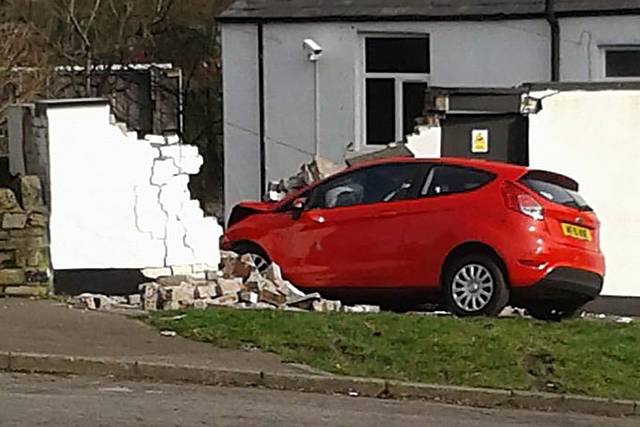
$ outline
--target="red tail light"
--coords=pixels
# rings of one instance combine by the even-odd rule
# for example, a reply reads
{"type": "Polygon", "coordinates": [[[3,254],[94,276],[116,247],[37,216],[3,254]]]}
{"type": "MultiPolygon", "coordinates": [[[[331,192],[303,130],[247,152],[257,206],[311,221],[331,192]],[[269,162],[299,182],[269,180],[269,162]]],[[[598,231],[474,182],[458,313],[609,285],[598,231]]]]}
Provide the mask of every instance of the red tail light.
{"type": "Polygon", "coordinates": [[[512,182],[507,181],[503,184],[502,191],[506,206],[510,209],[523,214],[540,221],[544,219],[544,208],[535,199],[532,195],[512,182]]]}

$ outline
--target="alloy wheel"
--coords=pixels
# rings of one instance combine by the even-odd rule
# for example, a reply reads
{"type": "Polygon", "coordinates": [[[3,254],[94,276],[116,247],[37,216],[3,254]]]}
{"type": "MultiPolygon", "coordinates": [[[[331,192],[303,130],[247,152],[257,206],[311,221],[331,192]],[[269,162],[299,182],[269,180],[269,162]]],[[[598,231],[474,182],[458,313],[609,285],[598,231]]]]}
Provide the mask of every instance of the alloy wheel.
{"type": "Polygon", "coordinates": [[[270,264],[264,257],[258,254],[252,253],[248,255],[250,255],[252,261],[256,267],[259,272],[261,273],[267,270],[270,264]]]}
{"type": "Polygon", "coordinates": [[[480,311],[489,304],[494,293],[494,279],[490,271],[482,265],[478,264],[467,264],[460,268],[453,278],[451,289],[453,300],[457,307],[467,312],[471,313],[480,311]]]}

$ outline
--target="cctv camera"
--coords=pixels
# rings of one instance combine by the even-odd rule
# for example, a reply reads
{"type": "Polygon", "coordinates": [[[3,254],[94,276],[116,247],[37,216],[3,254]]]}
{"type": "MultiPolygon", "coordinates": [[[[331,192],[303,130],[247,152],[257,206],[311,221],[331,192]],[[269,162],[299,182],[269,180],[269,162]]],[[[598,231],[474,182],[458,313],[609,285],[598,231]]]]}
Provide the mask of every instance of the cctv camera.
{"type": "Polygon", "coordinates": [[[323,52],[323,48],[316,42],[312,39],[305,39],[303,43],[304,48],[309,54],[308,56],[310,61],[317,61],[321,56],[323,52]]]}

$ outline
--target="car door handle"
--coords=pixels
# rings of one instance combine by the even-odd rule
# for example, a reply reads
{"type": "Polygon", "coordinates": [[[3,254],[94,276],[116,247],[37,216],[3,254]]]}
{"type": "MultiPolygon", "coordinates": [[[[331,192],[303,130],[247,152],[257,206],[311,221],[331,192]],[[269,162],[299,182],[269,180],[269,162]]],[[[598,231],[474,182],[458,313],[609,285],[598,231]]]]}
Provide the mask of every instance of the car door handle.
{"type": "Polygon", "coordinates": [[[378,216],[378,217],[383,218],[388,218],[393,217],[398,215],[398,211],[382,211],[378,216]]]}

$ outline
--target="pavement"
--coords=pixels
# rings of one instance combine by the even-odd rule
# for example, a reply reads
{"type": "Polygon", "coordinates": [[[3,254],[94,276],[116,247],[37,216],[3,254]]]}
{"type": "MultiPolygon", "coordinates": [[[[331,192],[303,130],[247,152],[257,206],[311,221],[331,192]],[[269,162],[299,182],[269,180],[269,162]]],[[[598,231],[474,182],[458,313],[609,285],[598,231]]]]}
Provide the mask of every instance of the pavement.
{"type": "Polygon", "coordinates": [[[118,359],[124,361],[148,362],[228,370],[244,370],[277,373],[299,373],[302,368],[284,363],[278,356],[253,350],[249,351],[216,348],[210,344],[194,342],[180,337],[164,337],[155,329],[139,321],[122,315],[74,309],[64,303],[56,301],[0,298],[0,352],[48,354],[65,356],[118,359]]]}
{"type": "MultiPolygon", "coordinates": [[[[245,387],[336,395],[354,395],[365,397],[419,400],[486,408],[506,408],[578,413],[610,417],[633,416],[637,422],[640,411],[640,402],[611,400],[576,396],[509,390],[497,390],[403,382],[371,378],[360,378],[332,375],[314,370],[309,367],[287,363],[278,356],[250,348],[243,350],[222,349],[209,344],[196,342],[177,337],[165,337],[143,322],[121,314],[80,310],[61,302],[45,300],[0,299],[0,372],[37,374],[74,375],[123,381],[148,381],[169,384],[191,384],[201,386],[245,387]]],[[[5,420],[0,416],[0,425],[5,420]]]]}
{"type": "Polygon", "coordinates": [[[46,425],[51,426],[194,426],[199,425],[242,426],[302,425],[310,427],[321,426],[385,426],[510,427],[585,427],[595,426],[626,427],[637,426],[637,419],[614,419],[572,414],[552,414],[532,411],[473,409],[426,402],[385,400],[242,388],[226,388],[189,385],[170,385],[113,381],[108,379],[66,378],[35,375],[0,374],[0,426],[46,425]]]}

